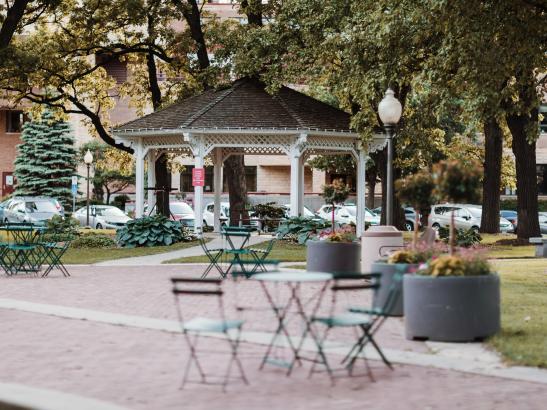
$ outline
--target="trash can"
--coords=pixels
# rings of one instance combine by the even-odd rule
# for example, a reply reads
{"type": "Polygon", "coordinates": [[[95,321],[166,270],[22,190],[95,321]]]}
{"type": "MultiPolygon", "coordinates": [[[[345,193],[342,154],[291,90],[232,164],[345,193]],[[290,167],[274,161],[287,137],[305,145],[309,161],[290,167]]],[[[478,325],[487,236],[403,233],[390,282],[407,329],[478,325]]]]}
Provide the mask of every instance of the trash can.
{"type": "Polygon", "coordinates": [[[373,263],[391,251],[399,249],[403,247],[403,234],[393,226],[372,226],[361,235],[361,271],[365,273],[371,272],[372,263],[373,263]]]}

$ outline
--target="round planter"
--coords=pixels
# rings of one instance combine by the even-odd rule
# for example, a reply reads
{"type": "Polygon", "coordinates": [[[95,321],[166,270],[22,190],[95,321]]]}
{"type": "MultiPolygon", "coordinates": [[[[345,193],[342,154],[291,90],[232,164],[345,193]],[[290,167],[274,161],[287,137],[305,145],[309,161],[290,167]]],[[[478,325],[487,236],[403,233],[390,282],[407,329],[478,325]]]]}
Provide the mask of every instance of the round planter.
{"type": "MultiPolygon", "coordinates": [[[[397,274],[404,274],[415,271],[419,265],[413,264],[400,263],[392,264],[380,262],[376,262],[371,265],[371,272],[376,273],[381,273],[379,288],[375,291],[373,299],[373,307],[381,309],[385,307],[393,282],[393,277],[397,274]]],[[[399,291],[399,296],[396,301],[394,301],[389,312],[389,316],[404,316],[403,301],[402,280],[397,284],[399,291]]]]}
{"type": "Polygon", "coordinates": [[[500,300],[499,277],[493,274],[482,276],[450,277],[435,277],[415,275],[405,275],[403,287],[406,335],[407,339],[425,339],[448,342],[462,342],[480,340],[493,335],[500,330],[500,300]]]}
{"type": "Polygon", "coordinates": [[[344,243],[324,241],[310,241],[307,242],[307,270],[311,272],[348,273],[360,273],[360,244],[356,242],[354,243],[344,243]]]}

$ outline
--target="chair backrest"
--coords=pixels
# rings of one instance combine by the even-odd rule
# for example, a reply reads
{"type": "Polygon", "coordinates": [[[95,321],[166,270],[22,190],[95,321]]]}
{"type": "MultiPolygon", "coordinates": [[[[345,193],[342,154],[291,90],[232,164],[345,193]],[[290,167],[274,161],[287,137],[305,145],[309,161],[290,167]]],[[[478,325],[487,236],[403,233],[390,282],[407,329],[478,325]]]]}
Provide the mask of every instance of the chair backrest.
{"type": "Polygon", "coordinates": [[[363,273],[338,273],[334,274],[333,281],[331,288],[331,302],[329,315],[333,315],[336,309],[339,293],[344,292],[361,291],[371,289],[377,289],[379,286],[379,281],[381,274],[377,273],[361,274],[363,273]]]}
{"type": "MultiPolygon", "coordinates": [[[[233,279],[242,278],[248,279],[254,275],[261,273],[266,273],[263,271],[252,271],[239,269],[232,269],[229,273],[233,279]]],[[[266,267],[268,273],[273,272],[278,272],[278,266],[280,262],[279,260],[263,260],[259,263],[265,267],[266,267]]],[[[238,267],[243,267],[247,265],[253,268],[258,264],[255,260],[242,260],[238,262],[238,267]]]]}
{"type": "Polygon", "coordinates": [[[183,297],[216,297],[218,300],[218,308],[223,321],[225,318],[224,306],[222,301],[223,291],[221,286],[222,280],[218,279],[182,278],[171,278],[172,288],[172,292],[175,298],[175,302],[179,319],[182,323],[183,319],[183,311],[180,298],[183,297]]]}
{"type": "Polygon", "coordinates": [[[400,295],[402,291],[402,285],[401,283],[403,279],[403,273],[395,273],[392,278],[392,281],[389,290],[388,295],[385,301],[384,306],[381,307],[381,311],[377,311],[378,315],[385,316],[389,316],[399,299],[400,295]]]}

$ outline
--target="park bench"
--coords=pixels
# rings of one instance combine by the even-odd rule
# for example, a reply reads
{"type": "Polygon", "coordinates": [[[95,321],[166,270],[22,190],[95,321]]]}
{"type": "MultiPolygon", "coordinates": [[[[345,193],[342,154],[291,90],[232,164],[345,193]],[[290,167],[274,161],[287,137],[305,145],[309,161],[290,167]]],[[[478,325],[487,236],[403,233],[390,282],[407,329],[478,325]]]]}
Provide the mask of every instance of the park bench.
{"type": "Polygon", "coordinates": [[[541,237],[535,237],[531,238],[528,239],[530,243],[535,245],[536,249],[535,256],[538,257],[547,257],[547,238],[541,237]]]}

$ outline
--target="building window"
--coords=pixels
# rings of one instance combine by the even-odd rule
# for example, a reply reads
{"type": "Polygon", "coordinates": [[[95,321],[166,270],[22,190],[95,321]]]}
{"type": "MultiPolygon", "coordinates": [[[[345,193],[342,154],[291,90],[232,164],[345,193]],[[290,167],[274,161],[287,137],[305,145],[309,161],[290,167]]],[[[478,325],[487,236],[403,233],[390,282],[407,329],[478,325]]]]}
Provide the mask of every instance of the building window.
{"type": "MultiPolygon", "coordinates": [[[[192,185],[192,171],[195,166],[185,166],[185,170],[180,175],[180,192],[193,192],[194,188],[192,185]]],[[[255,192],[257,188],[257,166],[245,166],[245,170],[247,189],[248,192],[255,192]]],[[[205,167],[205,179],[204,192],[214,192],[214,167],[205,167]]],[[[226,176],[226,172],[223,172],[223,191],[226,192],[228,191],[226,176]]]]}
{"type": "Polygon", "coordinates": [[[25,115],[24,115],[22,111],[15,110],[6,111],[6,133],[19,133],[22,131],[22,127],[24,123],[27,119],[25,115]]]}
{"type": "Polygon", "coordinates": [[[124,61],[120,61],[119,58],[114,58],[107,54],[96,54],[96,64],[101,64],[109,76],[110,76],[115,80],[117,84],[121,84],[127,81],[127,63],[124,61]]]}
{"type": "Polygon", "coordinates": [[[547,132],[547,104],[542,104],[539,109],[539,113],[542,118],[540,118],[540,128],[541,132],[547,132]]]}

